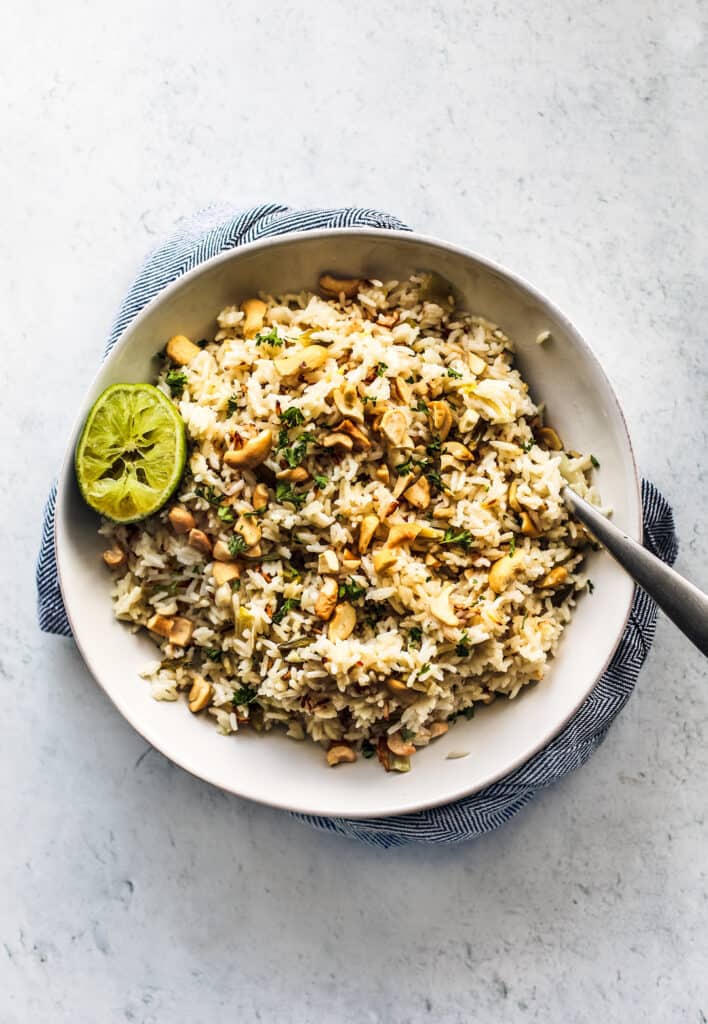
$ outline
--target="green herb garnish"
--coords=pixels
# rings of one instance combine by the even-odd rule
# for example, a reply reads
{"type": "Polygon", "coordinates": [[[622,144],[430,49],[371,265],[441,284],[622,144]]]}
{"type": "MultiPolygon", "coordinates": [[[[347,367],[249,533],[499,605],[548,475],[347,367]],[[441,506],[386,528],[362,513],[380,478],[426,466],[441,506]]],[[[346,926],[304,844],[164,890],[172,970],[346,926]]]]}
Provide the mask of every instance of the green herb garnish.
{"type": "Polygon", "coordinates": [[[187,374],[183,371],[171,369],[166,373],[165,381],[173,398],[181,397],[188,382],[187,374]]]}
{"type": "Polygon", "coordinates": [[[248,546],[242,534],[238,531],[234,531],[228,541],[228,549],[231,556],[235,557],[247,550],[248,546]]]}
{"type": "Polygon", "coordinates": [[[273,327],[267,332],[260,332],[256,335],[255,342],[257,347],[259,347],[263,344],[267,344],[275,348],[283,346],[283,339],[280,338],[275,327],[273,327]]]}
{"type": "Polygon", "coordinates": [[[295,608],[300,607],[300,598],[287,598],[280,604],[272,617],[272,622],[277,624],[281,623],[286,615],[295,608]]]}
{"type": "Polygon", "coordinates": [[[587,587],[588,591],[590,594],[594,593],[595,587],[594,583],[591,579],[587,579],[587,587]]]}
{"type": "Polygon", "coordinates": [[[414,731],[404,726],[400,730],[400,735],[403,740],[407,742],[413,739],[416,734],[414,731]]]}
{"type": "Polygon", "coordinates": [[[456,646],[456,654],[460,657],[467,657],[470,652],[468,632],[465,630],[461,635],[456,646]]]}
{"type": "Polygon", "coordinates": [[[452,368],[448,368],[447,372],[447,376],[454,379],[462,379],[463,374],[456,370],[452,368]]]}
{"type": "Polygon", "coordinates": [[[211,506],[219,506],[221,503],[223,498],[223,494],[215,488],[209,485],[200,484],[195,486],[195,494],[208,502],[211,506]]]}
{"type": "Polygon", "coordinates": [[[206,657],[211,660],[216,662],[221,661],[224,652],[219,649],[215,648],[205,650],[206,657]]]}
{"type": "Polygon", "coordinates": [[[365,594],[367,588],[357,583],[350,577],[347,581],[339,584],[338,594],[339,598],[346,598],[351,601],[356,601],[365,594]]]}
{"type": "Polygon", "coordinates": [[[290,503],[297,509],[301,508],[307,500],[307,494],[295,490],[288,483],[280,482],[276,488],[276,500],[280,502],[286,502],[290,503]]]}
{"type": "Polygon", "coordinates": [[[473,538],[470,532],[466,530],[457,530],[454,528],[448,528],[445,532],[444,538],[439,543],[446,545],[458,545],[466,549],[470,546],[473,538]]]}
{"type": "Polygon", "coordinates": [[[476,709],[474,703],[465,708],[461,712],[466,719],[470,720],[474,717],[476,709]]]}
{"type": "Polygon", "coordinates": [[[221,505],[217,510],[217,516],[222,522],[229,523],[234,522],[234,515],[233,511],[229,506],[221,505]]]}
{"type": "Polygon", "coordinates": [[[428,406],[422,398],[418,398],[415,405],[413,407],[415,411],[420,412],[427,414],[428,412],[428,406]]]}
{"type": "Polygon", "coordinates": [[[281,411],[279,415],[280,420],[290,428],[303,424],[306,421],[304,415],[300,409],[294,406],[293,406],[281,411]]]}
{"type": "Polygon", "coordinates": [[[240,400],[238,395],[232,394],[227,401],[227,412],[228,416],[233,415],[240,407],[240,400]]]}
{"type": "Polygon", "coordinates": [[[249,705],[254,702],[258,694],[258,689],[254,687],[244,684],[233,691],[232,698],[232,705],[235,707],[249,705]]]}
{"type": "Polygon", "coordinates": [[[384,377],[388,369],[388,365],[382,362],[378,362],[376,369],[376,376],[380,378],[384,377]]]}
{"type": "Polygon", "coordinates": [[[419,647],[422,639],[423,631],[421,627],[415,626],[410,629],[409,634],[409,645],[414,645],[415,647],[419,647]]]}
{"type": "Polygon", "coordinates": [[[595,454],[591,454],[590,457],[591,462],[594,468],[596,468],[596,469],[600,467],[600,463],[598,459],[593,455],[595,454]]]}
{"type": "Polygon", "coordinates": [[[368,741],[364,741],[361,748],[361,753],[363,758],[368,759],[372,758],[375,753],[375,747],[368,741]]]}
{"type": "Polygon", "coordinates": [[[425,663],[422,667],[417,674],[418,678],[421,678],[429,672],[431,668],[431,663],[425,663]]]}
{"type": "Polygon", "coordinates": [[[509,546],[509,554],[514,555],[516,548],[516,537],[513,533],[511,539],[509,546]]]}
{"type": "Polygon", "coordinates": [[[325,488],[328,482],[328,477],[322,474],[314,473],[313,476],[317,489],[322,490],[325,488]]]}

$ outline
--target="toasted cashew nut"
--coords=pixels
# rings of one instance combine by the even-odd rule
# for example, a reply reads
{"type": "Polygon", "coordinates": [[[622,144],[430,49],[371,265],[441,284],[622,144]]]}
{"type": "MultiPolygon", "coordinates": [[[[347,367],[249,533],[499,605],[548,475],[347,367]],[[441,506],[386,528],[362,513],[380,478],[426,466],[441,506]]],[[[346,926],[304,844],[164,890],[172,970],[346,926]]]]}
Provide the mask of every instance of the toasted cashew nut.
{"type": "Polygon", "coordinates": [[[367,451],[371,449],[372,444],[368,436],[364,430],[357,426],[350,420],[343,420],[337,426],[337,432],[346,434],[352,438],[354,449],[367,451]]]}
{"type": "MultiPolygon", "coordinates": [[[[409,541],[413,541],[422,532],[422,525],[414,522],[407,522],[405,523],[395,524],[390,527],[389,533],[386,542],[386,547],[393,548],[409,541]]],[[[442,531],[437,531],[443,536],[442,531]]]]}
{"type": "Polygon", "coordinates": [[[302,372],[306,372],[321,367],[329,356],[328,348],[320,345],[311,345],[306,347],[290,351],[274,359],[275,368],[281,376],[290,376],[302,372]]]}
{"type": "Polygon", "coordinates": [[[186,509],[180,506],[174,506],[168,514],[168,518],[176,534],[187,534],[195,527],[196,523],[194,516],[186,509]]]}
{"type": "Polygon", "coordinates": [[[360,423],[364,423],[364,409],[363,404],[360,399],[356,387],[350,382],[345,382],[342,386],[334,391],[332,395],[335,406],[342,416],[360,423]]]}
{"type": "Polygon", "coordinates": [[[303,482],[309,478],[309,472],[302,466],[298,466],[280,471],[276,474],[277,479],[290,481],[294,483],[303,482]]]}
{"type": "Polygon", "coordinates": [[[232,556],[226,543],[220,540],[217,540],[213,547],[212,555],[215,560],[225,562],[232,560],[232,556]]]}
{"type": "Polygon", "coordinates": [[[356,761],[356,753],[352,748],[345,744],[334,744],[327,752],[326,756],[328,765],[333,766],[342,763],[352,763],[356,761]]]}
{"type": "Polygon", "coordinates": [[[235,525],[235,530],[241,534],[248,548],[252,548],[260,541],[262,534],[262,530],[260,526],[252,517],[242,516],[237,521],[235,525]]]}
{"type": "Polygon", "coordinates": [[[405,741],[398,730],[387,737],[387,744],[390,751],[395,754],[401,756],[409,756],[416,752],[416,747],[408,741],[405,741]]]}
{"type": "Polygon", "coordinates": [[[394,388],[399,399],[405,406],[411,406],[413,395],[411,387],[403,377],[398,377],[393,380],[394,388]]]}
{"type": "Polygon", "coordinates": [[[179,365],[187,365],[201,352],[200,348],[184,335],[175,335],[167,341],[166,352],[167,356],[175,363],[179,365]]]}
{"type": "Polygon", "coordinates": [[[524,555],[523,551],[516,550],[513,554],[508,554],[503,556],[492,565],[489,571],[488,581],[490,587],[494,593],[499,594],[503,592],[512,580],[514,576],[521,568],[524,559],[524,555]]]}
{"type": "Polygon", "coordinates": [[[396,562],[396,555],[394,551],[387,547],[383,547],[374,551],[372,557],[373,565],[376,572],[380,574],[384,573],[388,569],[396,562]]]}
{"type": "Polygon", "coordinates": [[[244,314],[243,327],[244,338],[249,339],[255,336],[264,324],[267,307],[266,303],[257,298],[252,298],[243,301],[241,305],[241,310],[244,314]]]}
{"type": "Polygon", "coordinates": [[[361,566],[361,559],[357,558],[354,553],[347,549],[346,548],[342,555],[341,566],[342,570],[351,573],[356,571],[361,566]]]}
{"type": "Polygon", "coordinates": [[[347,639],[352,633],[356,625],[356,612],[352,605],[347,603],[339,603],[336,608],[333,615],[329,621],[328,628],[328,636],[329,640],[334,641],[347,639]]]}
{"type": "Polygon", "coordinates": [[[344,433],[334,432],[325,436],[322,440],[322,445],[327,448],[341,447],[348,451],[352,451],[354,447],[354,443],[351,437],[344,433]]]}
{"type": "Polygon", "coordinates": [[[269,491],[267,485],[263,483],[258,483],[254,489],[252,500],[252,504],[255,511],[261,511],[267,507],[269,498],[269,491]]]}
{"type": "Polygon", "coordinates": [[[470,370],[477,376],[481,375],[487,367],[487,362],[476,354],[471,352],[467,354],[467,359],[470,370]]]}
{"type": "Polygon", "coordinates": [[[240,577],[240,566],[235,562],[217,561],[213,563],[212,570],[213,577],[217,587],[240,577]]]}
{"type": "Polygon", "coordinates": [[[459,625],[459,620],[453,609],[451,602],[451,593],[453,589],[453,584],[448,584],[443,589],[439,595],[431,600],[429,605],[431,613],[443,624],[453,627],[459,625]]]}
{"type": "Polygon", "coordinates": [[[380,523],[379,518],[375,515],[368,515],[363,518],[360,528],[358,544],[358,550],[360,554],[365,554],[374,535],[374,534],[380,523]]]}
{"type": "Polygon", "coordinates": [[[537,432],[538,439],[542,441],[549,450],[559,451],[563,450],[563,444],[557,432],[549,426],[540,428],[537,432]]]}
{"type": "Polygon", "coordinates": [[[268,427],[252,438],[245,442],[241,448],[227,451],[223,456],[223,460],[229,467],[246,468],[252,468],[262,463],[268,456],[272,447],[273,439],[272,431],[268,427]]]}
{"type": "Polygon", "coordinates": [[[402,681],[393,677],[388,677],[385,684],[390,693],[397,698],[400,703],[409,703],[413,702],[419,698],[417,692],[409,687],[402,681]]]}
{"type": "Polygon", "coordinates": [[[422,476],[404,491],[403,495],[410,504],[419,509],[424,510],[430,505],[431,498],[429,481],[426,477],[422,476]]]}
{"type": "Polygon", "coordinates": [[[337,554],[330,548],[319,554],[318,561],[318,572],[323,575],[330,574],[334,574],[338,572],[340,568],[339,560],[337,554]]]}
{"type": "Polygon", "coordinates": [[[530,515],[527,511],[523,511],[520,513],[521,529],[522,534],[534,538],[538,538],[541,534],[540,532],[536,527],[530,515]]]}
{"type": "Polygon", "coordinates": [[[376,469],[375,474],[377,479],[385,484],[388,484],[390,480],[390,472],[388,466],[383,464],[376,469]]]}
{"type": "Polygon", "coordinates": [[[511,509],[516,512],[521,512],[521,506],[517,497],[517,482],[515,479],[509,486],[507,502],[511,509]]]}
{"type": "Polygon", "coordinates": [[[474,456],[468,447],[459,442],[451,441],[446,443],[443,452],[462,462],[468,462],[473,461],[474,456]]]}
{"type": "Polygon", "coordinates": [[[116,569],[125,565],[127,561],[127,557],[125,551],[117,545],[104,551],[102,556],[105,564],[112,569],[116,569]]]}
{"type": "Polygon", "coordinates": [[[213,694],[213,688],[201,675],[195,675],[193,683],[188,696],[188,704],[189,710],[193,713],[197,713],[207,706],[213,694]]]}
{"type": "Polygon", "coordinates": [[[567,580],[568,574],[567,569],[563,566],[557,566],[548,573],[542,580],[540,584],[540,588],[547,588],[552,589],[561,585],[567,580]]]}
{"type": "Polygon", "coordinates": [[[319,286],[323,291],[336,296],[342,294],[347,298],[351,298],[358,293],[362,283],[360,279],[356,278],[339,278],[330,274],[322,274],[319,280],[319,286]]]}
{"type": "Polygon", "coordinates": [[[168,639],[173,622],[172,618],[160,615],[155,613],[147,622],[147,627],[150,631],[168,639]]]}
{"type": "Polygon", "coordinates": [[[441,401],[433,401],[428,405],[432,428],[442,441],[446,439],[453,424],[453,419],[452,412],[447,402],[441,401]]]}
{"type": "Polygon", "coordinates": [[[211,556],[212,552],[212,545],[210,540],[206,533],[198,529],[194,528],[189,531],[188,541],[189,545],[207,556],[211,556]]]}
{"type": "Polygon", "coordinates": [[[173,618],[169,633],[169,642],[177,646],[184,647],[191,641],[194,626],[192,622],[186,618],[177,616],[173,618]]]}
{"type": "Polygon", "coordinates": [[[408,420],[406,415],[401,408],[394,408],[386,411],[381,419],[380,428],[391,444],[397,447],[401,447],[408,440],[408,420]]]}
{"type": "Polygon", "coordinates": [[[338,581],[329,575],[324,581],[316,602],[314,610],[316,615],[323,620],[328,620],[334,612],[337,603],[338,591],[338,581]]]}
{"type": "Polygon", "coordinates": [[[428,728],[430,734],[430,738],[433,739],[443,735],[448,732],[449,727],[447,723],[438,721],[439,722],[433,722],[428,728]]]}

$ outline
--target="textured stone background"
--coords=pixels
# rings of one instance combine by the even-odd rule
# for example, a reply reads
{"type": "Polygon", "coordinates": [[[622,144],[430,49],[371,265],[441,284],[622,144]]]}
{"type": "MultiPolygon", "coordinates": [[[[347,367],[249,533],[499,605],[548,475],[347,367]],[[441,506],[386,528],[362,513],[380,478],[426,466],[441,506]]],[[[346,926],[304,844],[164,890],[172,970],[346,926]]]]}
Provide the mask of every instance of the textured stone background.
{"type": "Polygon", "coordinates": [[[678,567],[708,588],[706,453],[708,145],[706,141],[708,10],[701,1],[527,2],[297,3],[155,0],[151,4],[13,1],[4,7],[1,72],[0,282],[4,370],[1,562],[3,572],[1,797],[0,1016],[1,1024],[251,1022],[582,1022],[640,1020],[705,1022],[708,1017],[706,819],[708,689],[703,659],[664,621],[636,695],[591,764],[541,798],[501,832],[461,848],[377,852],[311,831],[282,814],[222,795],[151,753],[92,682],[71,643],[38,635],[34,622],[32,571],[43,497],[116,308],[141,257],[181,215],[214,199],[372,205],[390,210],[418,228],[480,250],[528,276],[569,312],[599,352],[627,411],[642,468],[674,502],[683,545],[678,567]]]}

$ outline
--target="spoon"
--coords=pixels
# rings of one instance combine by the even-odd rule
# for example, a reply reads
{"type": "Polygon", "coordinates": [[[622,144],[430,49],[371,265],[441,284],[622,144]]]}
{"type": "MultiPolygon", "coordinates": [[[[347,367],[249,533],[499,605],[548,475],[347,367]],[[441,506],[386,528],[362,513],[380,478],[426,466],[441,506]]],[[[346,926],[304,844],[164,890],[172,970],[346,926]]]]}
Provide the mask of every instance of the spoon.
{"type": "Polygon", "coordinates": [[[561,494],[570,512],[585,525],[621,566],[649,595],[682,632],[693,642],[704,655],[708,655],[708,596],[610,522],[596,509],[566,485],[561,489],[561,494]]]}

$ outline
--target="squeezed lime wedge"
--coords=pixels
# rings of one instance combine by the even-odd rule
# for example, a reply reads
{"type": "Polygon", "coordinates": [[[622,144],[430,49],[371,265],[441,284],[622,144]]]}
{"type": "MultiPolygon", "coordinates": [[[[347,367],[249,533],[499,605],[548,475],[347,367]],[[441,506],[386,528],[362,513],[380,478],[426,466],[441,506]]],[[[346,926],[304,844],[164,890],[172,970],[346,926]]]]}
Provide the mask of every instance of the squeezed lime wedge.
{"type": "Polygon", "coordinates": [[[159,510],[174,492],[183,473],[187,449],[184,423],[172,402],[154,386],[140,383],[111,385],[103,391],[90,410],[75,451],[75,470],[81,494],[88,505],[103,516],[117,523],[131,523],[145,518],[159,510]]]}

